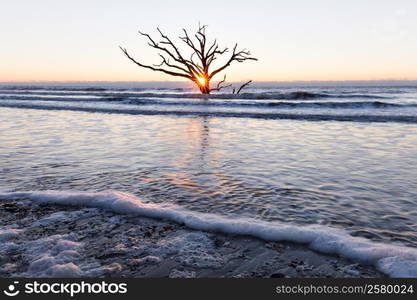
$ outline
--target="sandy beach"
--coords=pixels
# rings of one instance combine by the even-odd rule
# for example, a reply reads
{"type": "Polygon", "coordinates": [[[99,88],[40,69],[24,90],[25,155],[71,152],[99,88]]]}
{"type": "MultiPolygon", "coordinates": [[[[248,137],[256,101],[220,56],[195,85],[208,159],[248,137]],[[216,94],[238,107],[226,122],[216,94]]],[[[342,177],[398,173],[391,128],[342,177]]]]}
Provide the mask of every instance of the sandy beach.
{"type": "Polygon", "coordinates": [[[169,277],[173,278],[216,277],[262,277],[266,278],[295,277],[384,277],[375,268],[354,263],[341,257],[319,254],[301,245],[278,242],[267,242],[250,237],[195,231],[174,223],[130,215],[122,215],[93,208],[84,208],[71,206],[41,205],[24,199],[20,200],[0,201],[0,226],[4,228],[0,234],[1,245],[0,249],[1,277],[169,277]]]}

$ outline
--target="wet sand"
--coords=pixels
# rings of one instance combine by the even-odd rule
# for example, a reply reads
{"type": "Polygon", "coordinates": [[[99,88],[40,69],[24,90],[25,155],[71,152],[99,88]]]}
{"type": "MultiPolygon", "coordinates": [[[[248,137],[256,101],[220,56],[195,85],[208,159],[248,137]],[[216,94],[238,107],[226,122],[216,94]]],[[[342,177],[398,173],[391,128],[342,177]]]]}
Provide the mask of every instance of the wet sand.
{"type": "Polygon", "coordinates": [[[23,199],[0,202],[0,229],[4,231],[0,236],[0,277],[9,277],[169,277],[173,278],[184,277],[261,277],[265,278],[296,277],[383,277],[384,275],[371,266],[363,266],[337,256],[319,254],[310,250],[306,246],[282,242],[266,242],[255,238],[196,231],[174,223],[130,215],[121,215],[93,208],[85,208],[69,206],[42,205],[23,199]]]}

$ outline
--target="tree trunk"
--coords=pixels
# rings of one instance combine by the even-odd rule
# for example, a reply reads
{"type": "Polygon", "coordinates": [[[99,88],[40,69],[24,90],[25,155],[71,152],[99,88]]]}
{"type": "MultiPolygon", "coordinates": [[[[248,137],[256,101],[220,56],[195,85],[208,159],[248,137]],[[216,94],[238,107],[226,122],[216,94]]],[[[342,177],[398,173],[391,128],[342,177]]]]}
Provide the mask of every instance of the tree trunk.
{"type": "Polygon", "coordinates": [[[210,94],[210,85],[208,81],[204,84],[206,85],[199,85],[199,88],[202,94],[210,94]]]}

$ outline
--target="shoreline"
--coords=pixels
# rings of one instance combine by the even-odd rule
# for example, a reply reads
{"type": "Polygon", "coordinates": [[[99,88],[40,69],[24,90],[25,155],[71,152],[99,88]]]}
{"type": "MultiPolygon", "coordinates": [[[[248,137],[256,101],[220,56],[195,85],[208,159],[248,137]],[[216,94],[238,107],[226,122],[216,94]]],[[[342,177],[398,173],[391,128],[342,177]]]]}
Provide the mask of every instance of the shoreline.
{"type": "Polygon", "coordinates": [[[0,277],[141,277],[156,278],[160,277],[181,278],[209,277],[244,278],[258,277],[265,278],[295,277],[386,277],[373,266],[358,264],[340,256],[320,254],[310,250],[307,246],[285,242],[268,242],[252,237],[197,231],[169,221],[162,221],[134,215],[123,215],[94,208],[49,204],[42,204],[22,199],[0,201],[0,277]]]}

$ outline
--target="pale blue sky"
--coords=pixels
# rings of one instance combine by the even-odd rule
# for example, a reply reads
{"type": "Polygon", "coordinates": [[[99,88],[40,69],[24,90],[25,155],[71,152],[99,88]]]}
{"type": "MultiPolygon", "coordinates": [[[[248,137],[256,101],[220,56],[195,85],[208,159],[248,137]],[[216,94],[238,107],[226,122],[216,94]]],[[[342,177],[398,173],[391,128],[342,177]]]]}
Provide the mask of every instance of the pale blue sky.
{"type": "Polygon", "coordinates": [[[350,80],[373,79],[417,79],[417,0],[380,1],[374,0],[327,1],[323,0],[227,1],[132,1],[128,0],[110,1],[81,0],[63,1],[46,1],[2,0],[0,14],[1,37],[0,48],[0,81],[55,80],[127,80],[178,80],[169,76],[136,67],[121,54],[118,45],[124,46],[143,62],[159,63],[158,56],[146,46],[146,41],[136,33],[138,29],[154,33],[157,25],[173,38],[178,35],[183,27],[195,29],[199,21],[208,25],[208,37],[217,37],[221,45],[230,46],[237,42],[243,47],[249,48],[259,61],[233,65],[227,73],[230,80],[243,80],[247,79],[276,81],[299,80],[350,80]]]}

